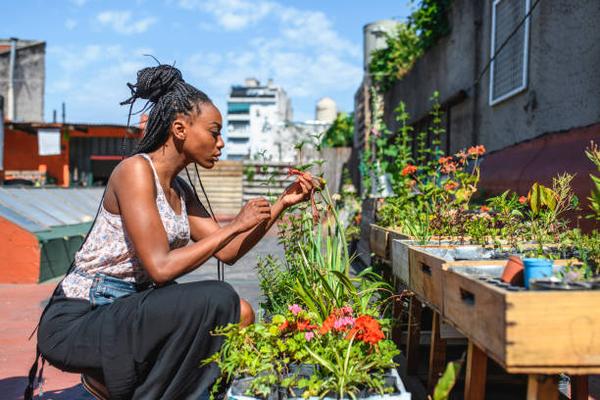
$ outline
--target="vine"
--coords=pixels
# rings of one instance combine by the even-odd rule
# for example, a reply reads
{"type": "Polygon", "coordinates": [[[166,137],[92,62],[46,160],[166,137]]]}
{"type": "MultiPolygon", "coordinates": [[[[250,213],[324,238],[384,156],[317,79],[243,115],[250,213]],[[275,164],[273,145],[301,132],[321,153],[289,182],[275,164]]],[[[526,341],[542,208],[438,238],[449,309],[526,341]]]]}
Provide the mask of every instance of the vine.
{"type": "Polygon", "coordinates": [[[400,23],[393,34],[388,34],[385,48],[373,51],[369,66],[369,70],[375,85],[382,94],[390,89],[393,84],[408,73],[418,58],[433,46],[440,38],[450,34],[450,26],[448,18],[448,13],[452,0],[420,0],[418,6],[408,18],[408,23],[400,23]]]}

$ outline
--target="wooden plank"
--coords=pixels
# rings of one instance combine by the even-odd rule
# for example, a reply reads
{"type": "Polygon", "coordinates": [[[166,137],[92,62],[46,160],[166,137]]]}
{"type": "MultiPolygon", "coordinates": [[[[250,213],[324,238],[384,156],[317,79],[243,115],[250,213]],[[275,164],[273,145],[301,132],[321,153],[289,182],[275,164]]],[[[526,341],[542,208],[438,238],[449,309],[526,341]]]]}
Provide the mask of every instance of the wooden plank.
{"type": "Polygon", "coordinates": [[[570,396],[571,400],[587,400],[589,396],[589,379],[587,375],[571,375],[570,378],[570,396]]]}
{"type": "Polygon", "coordinates": [[[392,265],[392,269],[394,276],[401,280],[403,282],[408,285],[410,283],[409,274],[409,253],[408,249],[409,245],[417,244],[417,242],[413,240],[404,239],[392,239],[390,248],[391,250],[390,254],[392,265]]]}
{"type": "Polygon", "coordinates": [[[532,374],[528,376],[527,395],[527,400],[558,400],[559,396],[558,383],[558,377],[555,375],[538,375],[532,374]]]}
{"type": "Polygon", "coordinates": [[[593,366],[600,367],[600,291],[530,291],[506,294],[506,314],[507,336],[506,365],[517,366],[550,365],[573,366],[593,366]]]}
{"type": "Polygon", "coordinates": [[[422,305],[416,296],[412,296],[410,300],[408,327],[408,335],[406,348],[407,368],[407,375],[416,375],[418,371],[419,354],[419,350],[421,331],[420,333],[421,327],[422,305]]]}
{"type": "Polygon", "coordinates": [[[487,355],[471,341],[469,341],[467,352],[467,360],[465,380],[465,385],[464,400],[481,400],[485,399],[486,380],[487,370],[487,355]]]}
{"type": "Polygon", "coordinates": [[[445,261],[421,250],[417,247],[409,246],[409,271],[410,289],[414,291],[419,297],[433,309],[438,312],[442,313],[443,305],[442,268],[445,261]]]}
{"type": "Polygon", "coordinates": [[[504,360],[505,350],[505,322],[504,318],[505,308],[505,300],[503,294],[493,291],[489,291],[477,282],[453,271],[443,271],[444,299],[444,317],[481,348],[492,355],[497,360],[504,360]]]}
{"type": "Polygon", "coordinates": [[[433,312],[432,328],[431,333],[431,341],[429,358],[428,379],[428,392],[433,393],[436,384],[438,380],[443,373],[446,365],[446,341],[441,338],[440,330],[441,324],[441,318],[438,312],[433,312]]]}
{"type": "Polygon", "coordinates": [[[372,253],[381,258],[388,261],[389,257],[387,250],[388,244],[388,232],[386,229],[375,224],[372,224],[370,231],[370,248],[372,253]]]}

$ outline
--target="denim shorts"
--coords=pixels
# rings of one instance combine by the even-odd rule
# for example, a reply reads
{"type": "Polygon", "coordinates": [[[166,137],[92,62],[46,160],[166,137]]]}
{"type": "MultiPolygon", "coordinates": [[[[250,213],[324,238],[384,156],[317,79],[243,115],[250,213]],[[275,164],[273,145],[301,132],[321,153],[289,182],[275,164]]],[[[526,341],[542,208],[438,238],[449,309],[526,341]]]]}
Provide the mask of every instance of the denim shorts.
{"type": "Polygon", "coordinates": [[[93,307],[109,304],[118,298],[130,295],[139,291],[135,283],[130,282],[103,274],[98,273],[93,276],[93,282],[89,294],[89,300],[93,307]]]}

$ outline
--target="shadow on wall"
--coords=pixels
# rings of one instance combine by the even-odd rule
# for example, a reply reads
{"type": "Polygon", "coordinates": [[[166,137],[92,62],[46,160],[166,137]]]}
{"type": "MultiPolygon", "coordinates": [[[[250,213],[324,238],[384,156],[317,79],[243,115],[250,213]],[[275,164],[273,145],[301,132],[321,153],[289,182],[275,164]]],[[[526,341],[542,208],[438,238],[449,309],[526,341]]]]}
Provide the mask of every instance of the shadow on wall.
{"type": "MultiPolygon", "coordinates": [[[[0,379],[0,393],[2,393],[2,399],[7,400],[19,400],[23,399],[23,392],[28,383],[28,379],[25,375],[18,377],[12,377],[0,379]]],[[[95,400],[80,384],[67,388],[48,391],[44,391],[43,399],[60,400],[95,400]]]]}

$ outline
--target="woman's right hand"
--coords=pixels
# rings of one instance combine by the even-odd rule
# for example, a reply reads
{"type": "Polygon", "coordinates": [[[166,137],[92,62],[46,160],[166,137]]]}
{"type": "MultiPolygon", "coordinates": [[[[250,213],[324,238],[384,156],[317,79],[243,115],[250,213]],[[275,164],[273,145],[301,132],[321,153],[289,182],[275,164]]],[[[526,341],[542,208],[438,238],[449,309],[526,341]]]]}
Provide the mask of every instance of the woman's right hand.
{"type": "Polygon", "coordinates": [[[235,225],[239,232],[243,232],[253,228],[261,223],[271,220],[271,205],[265,198],[256,198],[248,201],[231,223],[235,225]]]}

